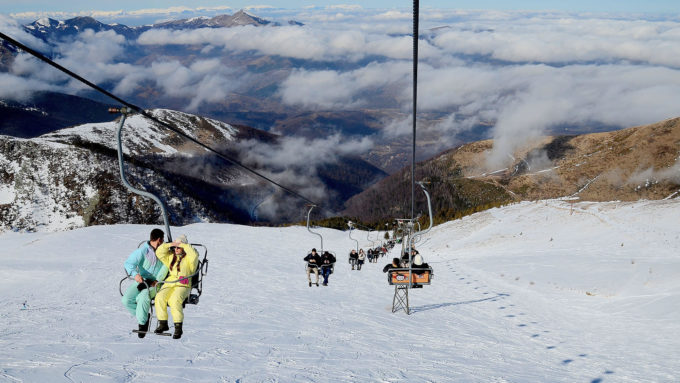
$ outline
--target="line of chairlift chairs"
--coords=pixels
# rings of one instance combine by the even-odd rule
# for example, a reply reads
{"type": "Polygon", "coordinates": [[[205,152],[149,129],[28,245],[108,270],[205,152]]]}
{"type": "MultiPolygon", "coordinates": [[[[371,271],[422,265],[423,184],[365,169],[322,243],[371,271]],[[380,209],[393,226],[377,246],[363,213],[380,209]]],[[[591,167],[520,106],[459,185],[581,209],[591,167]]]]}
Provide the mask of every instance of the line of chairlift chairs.
{"type": "MultiPolygon", "coordinates": [[[[407,315],[411,313],[409,298],[409,289],[431,284],[434,274],[432,267],[428,266],[420,268],[413,268],[413,261],[415,244],[420,241],[423,235],[430,231],[433,225],[433,219],[430,196],[423,182],[417,182],[426,196],[430,221],[429,228],[420,231],[420,223],[415,219],[396,219],[397,226],[395,232],[400,239],[401,249],[399,258],[403,258],[402,267],[395,267],[387,270],[387,283],[394,286],[394,292],[392,306],[392,313],[403,310],[407,315]],[[415,231],[416,225],[419,230],[415,231]]],[[[312,231],[310,227],[310,218],[311,212],[315,206],[310,204],[307,216],[307,228],[309,232],[318,236],[320,240],[321,253],[327,251],[335,256],[335,252],[324,250],[323,237],[320,233],[312,231]]],[[[356,251],[359,251],[359,241],[352,237],[352,231],[356,225],[349,220],[349,238],[356,243],[356,251]]],[[[354,257],[349,257],[349,264],[355,262],[354,257]]],[[[367,239],[373,243],[369,238],[370,230],[367,234],[367,239]]],[[[309,262],[304,266],[309,268],[309,262]]]]}

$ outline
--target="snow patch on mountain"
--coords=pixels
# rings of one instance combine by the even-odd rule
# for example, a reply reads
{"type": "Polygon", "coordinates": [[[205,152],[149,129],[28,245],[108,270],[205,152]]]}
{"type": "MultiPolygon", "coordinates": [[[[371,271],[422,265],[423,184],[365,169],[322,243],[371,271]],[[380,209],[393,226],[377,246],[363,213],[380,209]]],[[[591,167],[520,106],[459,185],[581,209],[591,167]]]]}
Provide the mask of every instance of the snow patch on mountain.
{"type": "MultiPolygon", "coordinates": [[[[122,137],[124,154],[142,154],[151,152],[169,156],[180,152],[187,153],[207,153],[207,150],[194,145],[193,147],[179,149],[173,141],[177,135],[165,127],[152,121],[141,115],[135,114],[126,118],[122,137]]],[[[238,130],[227,123],[207,118],[200,117],[182,112],[164,109],[155,109],[149,112],[156,118],[175,127],[186,135],[202,142],[215,143],[222,143],[234,140],[238,130]]],[[[85,124],[61,130],[41,136],[42,142],[59,142],[77,137],[88,142],[97,143],[117,151],[117,138],[118,120],[110,122],[85,124]]]]}
{"type": "Polygon", "coordinates": [[[12,189],[9,185],[1,184],[0,185],[0,204],[9,204],[13,202],[15,198],[15,194],[13,188],[12,189]]]}

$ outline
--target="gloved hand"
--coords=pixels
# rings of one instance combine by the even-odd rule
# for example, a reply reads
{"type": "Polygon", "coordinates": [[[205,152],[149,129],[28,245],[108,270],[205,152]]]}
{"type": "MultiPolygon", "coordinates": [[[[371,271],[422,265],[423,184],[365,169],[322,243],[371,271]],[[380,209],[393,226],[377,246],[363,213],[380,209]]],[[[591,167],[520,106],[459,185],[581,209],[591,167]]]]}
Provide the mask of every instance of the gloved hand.
{"type": "Polygon", "coordinates": [[[139,283],[137,287],[138,290],[141,291],[147,288],[148,285],[148,287],[152,287],[155,285],[156,281],[151,279],[143,279],[143,280],[145,283],[139,283]],[[144,284],[146,283],[146,285],[144,284]]]}

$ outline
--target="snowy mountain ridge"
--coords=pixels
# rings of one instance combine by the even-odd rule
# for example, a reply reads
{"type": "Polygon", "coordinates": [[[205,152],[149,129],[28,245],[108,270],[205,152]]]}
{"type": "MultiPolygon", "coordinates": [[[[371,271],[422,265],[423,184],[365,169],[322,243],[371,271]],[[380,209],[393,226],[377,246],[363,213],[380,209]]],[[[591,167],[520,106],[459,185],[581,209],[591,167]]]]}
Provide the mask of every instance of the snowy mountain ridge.
{"type": "MultiPolygon", "coordinates": [[[[56,231],[97,224],[131,222],[158,222],[161,210],[151,202],[132,195],[122,186],[118,169],[116,135],[117,121],[87,124],[64,129],[29,140],[0,135],[0,230],[56,231]]],[[[132,115],[126,119],[123,136],[125,154],[133,157],[125,162],[129,180],[138,187],[159,193],[169,205],[175,223],[201,222],[208,220],[223,220],[235,213],[217,211],[199,197],[199,192],[184,185],[177,185],[172,169],[164,171],[163,166],[173,167],[191,166],[192,157],[201,163],[206,151],[162,127],[138,115],[132,115]]],[[[226,145],[235,140],[238,129],[225,123],[180,112],[160,109],[151,111],[152,115],[194,138],[217,145],[226,145]]],[[[229,185],[239,176],[231,170],[225,168],[210,173],[213,181],[229,185]]],[[[201,174],[194,174],[195,182],[206,182],[201,174]]],[[[211,189],[203,186],[201,193],[211,189]]]]}
{"type": "Polygon", "coordinates": [[[81,16],[61,21],[45,17],[24,26],[27,31],[35,36],[45,40],[60,40],[68,36],[72,36],[87,29],[91,29],[95,32],[111,30],[128,38],[137,38],[142,33],[154,29],[187,29],[210,28],[225,28],[249,25],[253,26],[280,25],[252,15],[241,10],[231,15],[224,14],[213,17],[198,17],[161,22],[149,25],[130,27],[119,23],[106,24],[88,16],[81,16]]]}
{"type": "MultiPolygon", "coordinates": [[[[158,124],[138,114],[134,114],[126,118],[125,125],[123,129],[123,151],[127,154],[142,154],[148,152],[164,155],[172,155],[180,152],[176,146],[177,134],[158,124]]],[[[182,112],[165,109],[154,109],[149,112],[154,117],[176,128],[192,138],[215,145],[221,145],[234,140],[238,130],[227,123],[182,112]]],[[[43,135],[40,139],[47,142],[69,141],[74,138],[101,145],[117,151],[117,132],[120,116],[114,122],[85,124],[43,135]]],[[[207,153],[207,150],[196,145],[192,149],[182,151],[186,153],[207,153]]]]}

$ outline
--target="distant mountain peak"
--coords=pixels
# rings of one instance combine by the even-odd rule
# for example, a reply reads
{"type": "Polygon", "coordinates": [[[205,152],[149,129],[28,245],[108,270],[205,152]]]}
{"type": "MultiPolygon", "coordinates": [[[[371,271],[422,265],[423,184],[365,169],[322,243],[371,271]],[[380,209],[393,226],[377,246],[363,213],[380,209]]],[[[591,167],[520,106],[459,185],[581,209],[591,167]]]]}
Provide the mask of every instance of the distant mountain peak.
{"type": "Polygon", "coordinates": [[[44,17],[37,20],[36,20],[34,24],[41,26],[49,27],[53,25],[54,24],[58,24],[61,22],[50,18],[44,17]]]}
{"type": "Polygon", "coordinates": [[[59,26],[64,24],[64,22],[49,18],[44,17],[37,20],[32,23],[25,26],[28,30],[33,30],[43,31],[51,29],[58,28],[59,26]]]}
{"type": "Polygon", "coordinates": [[[222,15],[214,17],[208,21],[208,25],[216,27],[225,27],[242,26],[249,25],[258,26],[267,25],[271,23],[270,21],[254,16],[249,14],[243,10],[240,10],[232,15],[222,15]]]}
{"type": "Polygon", "coordinates": [[[132,28],[119,24],[105,24],[89,16],[79,16],[64,21],[56,20],[49,18],[42,18],[24,26],[27,32],[47,42],[51,40],[60,40],[66,37],[72,37],[87,29],[91,29],[97,32],[112,30],[129,38],[135,37],[145,29],[141,28],[132,28]]]}
{"type": "Polygon", "coordinates": [[[225,14],[216,16],[211,18],[205,17],[197,17],[186,19],[174,20],[156,24],[151,27],[155,28],[183,29],[198,28],[216,28],[240,26],[251,25],[258,26],[271,24],[271,22],[249,14],[242,10],[241,10],[232,15],[225,14]]]}

